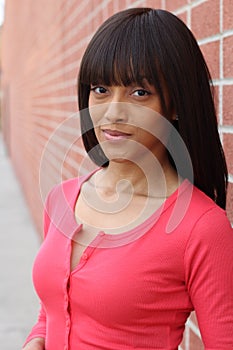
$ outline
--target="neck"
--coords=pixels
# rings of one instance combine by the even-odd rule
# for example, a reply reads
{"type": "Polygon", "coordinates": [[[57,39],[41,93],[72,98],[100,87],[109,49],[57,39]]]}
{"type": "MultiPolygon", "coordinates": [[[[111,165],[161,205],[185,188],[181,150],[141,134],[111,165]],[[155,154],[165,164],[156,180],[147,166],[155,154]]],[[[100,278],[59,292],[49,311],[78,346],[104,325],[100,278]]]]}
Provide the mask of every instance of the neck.
{"type": "Polygon", "coordinates": [[[96,174],[95,182],[98,187],[107,194],[119,192],[133,192],[135,195],[164,198],[168,197],[178,186],[178,178],[176,173],[167,159],[161,164],[157,161],[153,164],[138,164],[128,161],[121,162],[113,161],[109,161],[109,166],[96,174]]]}

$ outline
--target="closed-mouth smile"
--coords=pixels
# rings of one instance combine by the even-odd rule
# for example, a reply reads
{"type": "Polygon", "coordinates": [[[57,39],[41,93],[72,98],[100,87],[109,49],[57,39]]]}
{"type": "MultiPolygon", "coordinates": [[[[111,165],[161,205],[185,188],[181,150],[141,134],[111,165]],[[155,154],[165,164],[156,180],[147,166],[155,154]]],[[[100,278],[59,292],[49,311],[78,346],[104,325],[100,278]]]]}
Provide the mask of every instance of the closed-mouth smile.
{"type": "Polygon", "coordinates": [[[127,139],[130,135],[131,137],[131,134],[121,131],[117,130],[107,129],[103,129],[102,131],[104,134],[106,139],[109,140],[113,141],[116,140],[116,141],[118,140],[127,139]]]}

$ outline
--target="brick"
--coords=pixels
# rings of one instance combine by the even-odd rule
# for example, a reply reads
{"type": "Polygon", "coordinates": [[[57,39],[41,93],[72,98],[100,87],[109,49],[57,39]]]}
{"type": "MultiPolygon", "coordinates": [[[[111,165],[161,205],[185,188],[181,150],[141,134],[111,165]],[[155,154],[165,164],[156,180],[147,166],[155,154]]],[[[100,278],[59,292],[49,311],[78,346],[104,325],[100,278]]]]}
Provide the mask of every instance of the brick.
{"type": "Polygon", "coordinates": [[[183,12],[178,14],[177,17],[180,18],[187,26],[187,11],[185,11],[183,12]]]}
{"type": "Polygon", "coordinates": [[[220,45],[219,41],[214,41],[200,46],[201,49],[209,69],[212,77],[212,79],[218,79],[219,77],[219,66],[220,64],[219,59],[219,55],[220,45]]]}
{"type": "Polygon", "coordinates": [[[196,313],[194,312],[192,312],[190,316],[190,320],[196,325],[199,324],[197,322],[196,313]]]}
{"type": "Polygon", "coordinates": [[[95,32],[103,22],[102,10],[103,9],[99,7],[98,6],[99,4],[98,2],[98,5],[94,4],[93,10],[96,11],[96,9],[97,11],[95,15],[93,18],[91,15],[91,11],[89,14],[90,16],[90,20],[92,24],[92,31],[95,32]],[[98,10],[97,10],[97,7],[98,7],[98,10]]]}
{"type": "Polygon", "coordinates": [[[162,1],[160,0],[145,0],[143,6],[152,8],[157,9],[163,8],[162,7],[162,1]]]}
{"type": "Polygon", "coordinates": [[[114,1],[110,1],[107,5],[107,10],[106,11],[108,15],[108,18],[110,16],[115,12],[114,1]]]}
{"type": "Polygon", "coordinates": [[[218,86],[214,86],[214,89],[213,93],[215,108],[218,121],[219,123],[219,98],[220,100],[219,92],[219,88],[218,86]]]}
{"type": "Polygon", "coordinates": [[[200,350],[204,350],[204,346],[201,339],[190,329],[190,349],[200,350]]]}
{"type": "Polygon", "coordinates": [[[230,86],[224,86],[223,89],[223,123],[227,125],[232,125],[233,127],[233,85],[228,85],[230,86]]]}
{"type": "Polygon", "coordinates": [[[233,1],[231,0],[223,0],[223,27],[224,31],[228,30],[233,29],[233,1]]]}
{"type": "MultiPolygon", "coordinates": [[[[129,6],[129,4],[127,4],[127,0],[118,0],[118,2],[117,0],[118,4],[114,4],[114,8],[117,8],[117,12],[123,10],[129,6]]],[[[131,0],[130,3],[131,5],[131,0]]]]}
{"type": "Polygon", "coordinates": [[[165,0],[165,4],[166,10],[170,11],[174,11],[177,10],[182,7],[188,4],[188,0],[165,0]]]}
{"type": "Polygon", "coordinates": [[[183,350],[185,349],[185,334],[183,338],[183,339],[180,345],[180,346],[179,350],[181,348],[183,350]]]}
{"type": "Polygon", "coordinates": [[[227,133],[226,132],[223,136],[223,143],[226,159],[228,167],[228,170],[231,175],[233,175],[233,160],[233,134],[227,133]]]}
{"type": "Polygon", "coordinates": [[[228,78],[233,77],[233,66],[232,62],[233,52],[233,35],[230,36],[225,38],[224,37],[223,44],[223,65],[224,77],[228,78]]]}
{"type": "Polygon", "coordinates": [[[227,198],[227,204],[226,209],[227,215],[231,223],[233,223],[233,183],[229,183],[228,185],[227,198]]]}
{"type": "MultiPolygon", "coordinates": [[[[8,1],[6,9],[6,21],[3,30],[3,61],[4,73],[2,77],[2,85],[5,98],[3,105],[8,117],[5,121],[4,136],[8,143],[15,169],[19,177],[33,216],[36,225],[40,231],[42,227],[42,208],[40,201],[38,182],[38,176],[39,166],[44,146],[54,130],[70,113],[77,111],[77,102],[61,102],[59,98],[76,95],[76,77],[80,60],[87,42],[85,38],[92,34],[106,18],[115,12],[126,8],[132,5],[160,8],[164,5],[168,11],[176,11],[187,5],[178,16],[185,22],[187,21],[187,8],[195,5],[191,11],[192,29],[199,39],[208,37],[219,33],[219,0],[204,1],[196,6],[197,1],[185,0],[114,0],[108,2],[104,8],[100,8],[102,1],[96,0],[89,0],[88,5],[85,0],[76,1],[56,0],[43,0],[31,3],[27,0],[21,0],[20,4],[16,1],[8,1]],[[45,100],[50,97],[57,98],[52,104],[45,100]],[[85,40],[79,48],[74,48],[81,40],[85,40]],[[70,80],[74,85],[61,86],[70,80]],[[66,56],[67,50],[74,49],[73,53],[66,56]],[[26,31],[25,22],[31,30],[26,31]],[[92,16],[98,7],[99,11],[92,16]],[[78,27],[83,22],[82,28],[78,27]],[[71,22],[71,16],[75,15],[71,22]],[[66,72],[70,64],[70,70],[66,72]],[[69,37],[72,32],[73,36],[69,37]]],[[[77,168],[81,160],[81,155],[71,150],[67,153],[61,170],[65,173],[61,175],[51,163],[45,169],[45,178],[48,183],[46,188],[62,177],[66,178],[68,170],[72,174],[76,175],[77,168]],[[71,162],[73,160],[77,161],[77,166],[71,162]]],[[[206,43],[201,47],[211,71],[213,78],[219,78],[219,41],[206,43]]],[[[224,77],[231,78],[233,75],[231,62],[233,42],[232,36],[224,37],[223,44],[224,77]]],[[[232,86],[223,86],[223,125],[232,125],[232,86]]],[[[223,26],[225,31],[232,28],[233,4],[232,0],[223,0],[223,26]]],[[[233,134],[223,134],[223,141],[230,172],[233,174],[232,158],[233,134]]],[[[233,222],[233,185],[230,183],[228,198],[228,212],[233,222]]],[[[195,335],[191,333],[191,337],[197,345],[192,345],[192,350],[197,350],[200,344],[195,335]]],[[[68,130],[61,135],[67,143],[70,135],[68,130]]],[[[219,92],[216,86],[216,104],[219,105],[219,92]]],[[[63,151],[62,145],[56,143],[56,151],[63,151]]],[[[57,163],[62,162],[57,154],[57,163]]]]}
{"type": "MultiPolygon", "coordinates": [[[[187,336],[189,339],[190,335],[190,331],[191,333],[190,327],[186,324],[184,333],[182,341],[180,345],[180,347],[184,350],[186,350],[186,340],[187,336]]],[[[196,317],[195,312],[192,312],[190,316],[190,320],[196,325],[197,325],[197,321],[196,317]]],[[[190,347],[190,350],[196,350],[195,346],[195,342],[194,342],[192,347],[190,347]]]]}
{"type": "Polygon", "coordinates": [[[192,31],[198,40],[199,39],[206,38],[210,36],[212,36],[218,33],[219,33],[220,29],[219,25],[220,21],[219,16],[220,11],[220,7],[219,0],[210,0],[212,1],[207,1],[193,8],[191,12],[191,25],[192,31]]]}

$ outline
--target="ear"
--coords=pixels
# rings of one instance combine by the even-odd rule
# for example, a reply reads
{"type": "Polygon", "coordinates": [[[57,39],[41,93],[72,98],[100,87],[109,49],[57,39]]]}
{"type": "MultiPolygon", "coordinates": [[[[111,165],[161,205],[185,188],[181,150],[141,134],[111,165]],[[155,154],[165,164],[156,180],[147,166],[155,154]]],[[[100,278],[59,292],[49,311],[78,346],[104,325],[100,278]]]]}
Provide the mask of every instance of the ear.
{"type": "Polygon", "coordinates": [[[171,122],[179,120],[178,119],[178,115],[176,111],[176,109],[173,103],[172,102],[171,100],[169,107],[169,117],[170,117],[169,119],[171,122]]]}
{"type": "Polygon", "coordinates": [[[179,119],[178,116],[178,115],[174,109],[171,114],[171,121],[177,121],[179,119]]]}
{"type": "Polygon", "coordinates": [[[179,119],[179,118],[177,114],[173,114],[175,115],[172,115],[172,121],[178,121],[179,119]]]}

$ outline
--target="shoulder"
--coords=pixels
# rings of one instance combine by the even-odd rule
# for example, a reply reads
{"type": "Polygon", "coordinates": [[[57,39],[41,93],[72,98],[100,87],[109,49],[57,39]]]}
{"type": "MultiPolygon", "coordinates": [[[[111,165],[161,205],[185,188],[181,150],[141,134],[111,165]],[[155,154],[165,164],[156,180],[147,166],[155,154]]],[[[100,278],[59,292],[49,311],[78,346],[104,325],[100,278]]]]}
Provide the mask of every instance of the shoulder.
{"type": "Polygon", "coordinates": [[[229,349],[230,343],[232,344],[232,331],[233,319],[232,315],[233,301],[232,295],[233,281],[232,277],[233,271],[233,261],[232,257],[233,249],[233,230],[228,219],[225,211],[218,206],[201,191],[194,189],[191,206],[196,216],[194,224],[189,232],[184,254],[183,258],[185,277],[185,282],[188,292],[196,313],[204,344],[207,348],[229,349]]]}
{"type": "Polygon", "coordinates": [[[74,193],[75,190],[78,191],[80,186],[80,178],[74,178],[67,180],[53,186],[52,188],[48,193],[45,203],[45,207],[48,212],[50,207],[56,202],[61,202],[59,201],[64,200],[66,201],[70,199],[74,193]]]}
{"type": "Polygon", "coordinates": [[[202,192],[198,189],[194,188],[191,204],[190,203],[191,211],[189,217],[191,222],[193,215],[194,219],[186,238],[184,257],[186,275],[190,282],[194,280],[189,277],[191,276],[195,279],[196,276],[206,273],[203,281],[208,279],[208,274],[215,272],[215,279],[218,273],[223,274],[224,269],[233,271],[233,262],[232,258],[233,246],[233,230],[225,211],[221,208],[202,192]]]}
{"type": "Polygon", "coordinates": [[[191,208],[192,212],[196,220],[193,228],[194,232],[198,227],[199,230],[203,229],[204,230],[211,230],[211,232],[216,231],[224,227],[231,231],[232,229],[229,221],[226,214],[226,211],[220,207],[210,198],[200,190],[194,186],[193,189],[193,193],[191,203],[191,208]]]}
{"type": "Polygon", "coordinates": [[[170,209],[170,214],[169,223],[175,223],[176,219],[179,223],[175,229],[179,234],[179,238],[183,237],[185,245],[188,247],[193,244],[197,245],[200,244],[208,244],[216,238],[223,237],[233,242],[233,231],[225,210],[219,207],[215,202],[199,189],[191,184],[187,181],[183,190],[176,199],[176,203],[170,209]]]}
{"type": "Polygon", "coordinates": [[[207,253],[209,251],[215,252],[216,250],[224,252],[231,251],[232,255],[233,247],[233,230],[225,210],[221,208],[211,199],[194,186],[189,211],[188,220],[192,222],[187,238],[186,253],[192,252],[195,256],[200,255],[204,251],[207,253]]]}
{"type": "Polygon", "coordinates": [[[167,216],[163,219],[168,221],[166,225],[166,232],[169,233],[173,232],[177,229],[179,232],[179,236],[183,231],[184,239],[187,240],[193,230],[201,225],[207,228],[209,228],[217,222],[225,222],[226,225],[230,225],[226,215],[226,212],[221,208],[209,197],[203,192],[199,189],[193,185],[187,180],[185,180],[178,189],[174,198],[173,196],[172,205],[168,206],[167,216]]]}
{"type": "Polygon", "coordinates": [[[203,192],[195,186],[191,184],[187,180],[185,191],[180,195],[184,198],[180,201],[187,207],[182,209],[187,211],[184,217],[184,222],[187,223],[191,230],[194,229],[198,225],[202,225],[208,227],[213,226],[220,223],[224,223],[230,227],[230,224],[226,214],[226,211],[220,207],[209,197],[203,192]]]}
{"type": "Polygon", "coordinates": [[[63,202],[66,207],[68,203],[68,205],[72,205],[73,203],[76,199],[83,183],[89,179],[95,172],[96,170],[85,175],[78,177],[73,178],[63,181],[60,183],[52,187],[52,188],[48,193],[45,203],[45,207],[46,211],[50,211],[49,208],[53,208],[54,206],[58,207],[57,206],[61,207],[63,202]]]}
{"type": "Polygon", "coordinates": [[[88,174],[73,178],[63,181],[61,183],[56,185],[50,190],[48,194],[48,198],[52,199],[56,198],[62,194],[68,199],[76,194],[80,189],[83,183],[89,179],[96,171],[96,169],[88,174]]]}

